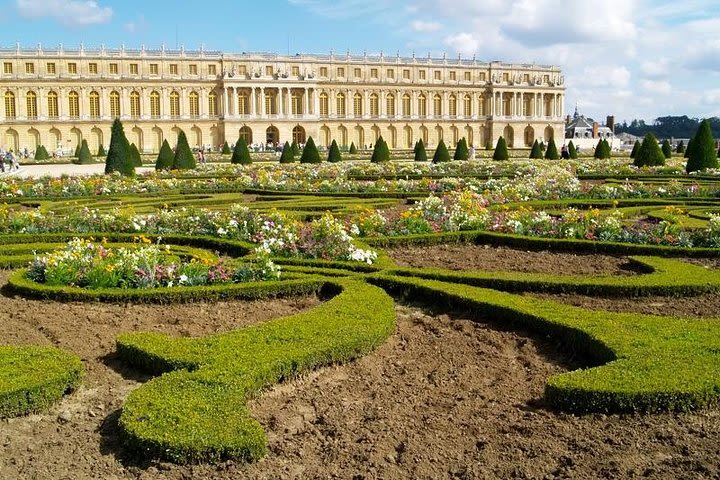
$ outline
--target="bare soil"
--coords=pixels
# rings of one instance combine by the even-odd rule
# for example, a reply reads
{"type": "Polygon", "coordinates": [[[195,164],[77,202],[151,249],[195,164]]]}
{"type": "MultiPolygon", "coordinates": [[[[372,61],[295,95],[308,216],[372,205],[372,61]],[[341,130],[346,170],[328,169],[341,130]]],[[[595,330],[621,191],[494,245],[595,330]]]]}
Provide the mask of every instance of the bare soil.
{"type": "Polygon", "coordinates": [[[458,270],[504,271],[560,275],[631,275],[637,273],[634,267],[627,258],[604,255],[586,255],[567,253],[525,251],[484,245],[464,244],[449,244],[445,245],[419,246],[406,246],[386,249],[387,254],[394,259],[399,266],[420,268],[429,267],[458,270]]]}
{"type": "MultiPolygon", "coordinates": [[[[83,386],[47,413],[0,422],[0,478],[5,479],[278,479],[345,478],[349,479],[602,478],[720,478],[720,410],[710,410],[687,415],[571,416],[545,410],[541,400],[545,378],[583,365],[559,350],[550,338],[535,338],[522,331],[510,332],[493,323],[483,324],[467,315],[428,312],[412,306],[397,305],[398,323],[396,333],[373,353],[349,365],[322,369],[267,391],[251,402],[251,410],[268,432],[270,453],[255,464],[245,465],[229,461],[219,465],[178,466],[129,457],[117,440],[116,418],[125,396],[147,378],[125,369],[113,357],[115,335],[128,330],[145,330],[196,336],[236,328],[315,306],[320,300],[309,297],[284,300],[160,306],[69,304],[0,297],[0,344],[53,344],[81,355],[88,373],[83,386]]],[[[0,283],[8,276],[0,273],[0,283]]]]}

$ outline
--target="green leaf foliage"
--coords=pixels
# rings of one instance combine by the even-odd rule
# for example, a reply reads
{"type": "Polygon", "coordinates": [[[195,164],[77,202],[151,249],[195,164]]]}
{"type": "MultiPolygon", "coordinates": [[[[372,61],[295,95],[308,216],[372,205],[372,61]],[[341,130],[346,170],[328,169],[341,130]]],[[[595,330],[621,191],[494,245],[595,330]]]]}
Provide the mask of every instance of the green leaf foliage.
{"type": "Polygon", "coordinates": [[[557,147],[553,138],[551,138],[548,143],[548,146],[544,157],[545,159],[554,160],[558,160],[560,157],[557,147]]]}
{"type": "Polygon", "coordinates": [[[173,163],[173,170],[188,170],[196,168],[196,159],[192,151],[189,146],[186,136],[183,130],[180,130],[178,137],[173,163]]]}
{"type": "Polygon", "coordinates": [[[492,151],[494,148],[492,143],[489,139],[486,143],[485,148],[486,151],[492,151]]]}
{"type": "Polygon", "coordinates": [[[231,164],[237,164],[248,165],[252,163],[252,161],[249,150],[247,144],[242,136],[235,144],[231,160],[231,164]]]}
{"type": "Polygon", "coordinates": [[[328,155],[328,162],[335,163],[340,162],[342,159],[340,150],[338,145],[336,141],[334,140],[333,140],[330,147],[328,155]]]}
{"type": "Polygon", "coordinates": [[[36,149],[34,159],[37,160],[48,160],[50,157],[49,153],[48,153],[46,148],[42,145],[41,145],[36,149]]]}
{"type": "Polygon", "coordinates": [[[227,141],[227,139],[223,144],[222,149],[221,151],[222,155],[230,155],[232,152],[227,141]]]}
{"type": "Polygon", "coordinates": [[[358,153],[357,147],[355,146],[354,142],[352,142],[349,149],[349,154],[353,155],[358,153]]]}
{"type": "Polygon", "coordinates": [[[301,158],[299,163],[308,163],[317,164],[321,163],[321,159],[318,150],[312,137],[308,137],[307,141],[303,150],[301,158]]]}
{"type": "Polygon", "coordinates": [[[87,140],[83,139],[80,148],[78,159],[78,164],[90,164],[94,163],[94,159],[89,149],[87,142],[87,140]]]}
{"type": "Polygon", "coordinates": [[[666,159],[668,159],[672,158],[672,148],[670,144],[669,140],[665,139],[662,144],[662,145],[661,149],[666,159]]]}
{"type": "Polygon", "coordinates": [[[380,136],[377,141],[376,141],[371,159],[371,163],[377,163],[386,162],[390,160],[390,154],[389,149],[382,136],[380,136]]]}
{"type": "Polygon", "coordinates": [[[97,157],[102,157],[107,155],[107,153],[103,145],[104,144],[100,144],[98,148],[97,157]]]}
{"type": "Polygon", "coordinates": [[[634,165],[638,167],[649,166],[657,166],[665,164],[665,157],[661,150],[661,149],[656,138],[652,133],[647,133],[634,160],[634,165]]]}
{"type": "Polygon", "coordinates": [[[133,163],[134,167],[141,167],[142,165],[142,160],[139,151],[137,147],[133,142],[130,146],[130,153],[133,163]]]}
{"type": "Polygon", "coordinates": [[[578,157],[578,153],[576,148],[572,140],[569,143],[568,148],[568,152],[571,159],[577,159],[578,157]]]}
{"type": "Polygon", "coordinates": [[[123,127],[119,118],[115,118],[111,131],[111,139],[105,166],[105,173],[109,174],[114,172],[118,172],[125,176],[135,176],[135,167],[131,158],[129,148],[129,143],[125,135],[123,127]]]}
{"type": "Polygon", "coordinates": [[[457,144],[453,159],[456,160],[468,160],[469,156],[469,149],[467,144],[467,140],[463,136],[457,144]]]}
{"type": "Polygon", "coordinates": [[[686,166],[687,173],[713,168],[718,168],[718,153],[716,149],[716,144],[711,131],[709,122],[706,119],[701,122],[696,134],[692,140],[692,147],[686,166]]]}
{"type": "Polygon", "coordinates": [[[536,139],[533,144],[531,150],[529,158],[532,159],[542,159],[543,157],[543,153],[540,147],[540,145],[537,139],[536,139]]]}
{"type": "Polygon", "coordinates": [[[608,142],[604,139],[599,140],[594,153],[594,159],[606,159],[610,158],[610,150],[608,142]]]}
{"type": "Polygon", "coordinates": [[[423,162],[429,161],[428,160],[426,149],[423,141],[421,137],[416,143],[414,149],[414,161],[423,162]]]}
{"type": "Polygon", "coordinates": [[[630,158],[633,159],[635,159],[640,148],[641,144],[642,143],[638,140],[636,140],[634,144],[633,148],[630,154],[630,158]]]}
{"type": "Polygon", "coordinates": [[[499,137],[492,159],[500,161],[509,159],[509,154],[507,144],[503,136],[499,137]]]}
{"type": "Polygon", "coordinates": [[[302,153],[300,148],[297,142],[293,140],[292,144],[291,145],[291,152],[294,157],[299,157],[301,154],[302,153]]]}
{"type": "Polygon", "coordinates": [[[432,162],[434,163],[449,162],[451,159],[449,152],[443,140],[441,139],[438,144],[432,162]]]}
{"type": "Polygon", "coordinates": [[[79,158],[80,154],[81,147],[81,143],[78,143],[74,152],[73,157],[78,158],[79,158]]]}
{"type": "Polygon", "coordinates": [[[684,158],[689,158],[693,145],[693,138],[689,139],[687,147],[684,154],[684,158]]]}
{"type": "Polygon", "coordinates": [[[684,154],[685,152],[685,148],[684,141],[680,140],[678,144],[677,143],[676,153],[680,154],[684,154]]]}
{"type": "Polygon", "coordinates": [[[164,140],[157,158],[155,168],[157,170],[168,170],[172,169],[174,160],[174,153],[167,139],[164,140]]]}
{"type": "Polygon", "coordinates": [[[281,156],[278,162],[282,164],[290,163],[294,163],[294,158],[291,145],[287,140],[283,147],[281,156]]]}

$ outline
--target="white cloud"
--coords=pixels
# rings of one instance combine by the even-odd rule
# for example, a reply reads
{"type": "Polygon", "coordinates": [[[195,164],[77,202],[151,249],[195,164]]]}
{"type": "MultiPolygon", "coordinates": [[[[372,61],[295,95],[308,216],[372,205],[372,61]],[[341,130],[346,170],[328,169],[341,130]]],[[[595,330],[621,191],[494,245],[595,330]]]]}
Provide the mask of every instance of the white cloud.
{"type": "Polygon", "coordinates": [[[412,28],[417,32],[435,32],[441,30],[443,27],[441,23],[435,22],[425,22],[420,20],[416,20],[412,22],[412,28]]]}
{"type": "Polygon", "coordinates": [[[640,64],[640,70],[646,77],[655,79],[660,78],[668,77],[671,73],[669,62],[668,58],[660,58],[658,59],[649,61],[645,61],[640,64]]]}
{"type": "Polygon", "coordinates": [[[287,0],[290,4],[307,8],[314,14],[329,18],[337,19],[359,17],[367,17],[378,14],[392,8],[394,3],[393,0],[375,0],[371,2],[364,0],[287,0]]]}
{"type": "Polygon", "coordinates": [[[480,42],[474,35],[467,33],[460,33],[460,34],[449,36],[445,38],[444,43],[460,54],[468,56],[472,55],[478,52],[480,46],[480,42]]]}
{"type": "Polygon", "coordinates": [[[139,15],[137,18],[131,21],[124,24],[124,29],[130,33],[136,33],[140,31],[145,29],[147,25],[147,22],[144,15],[139,15]]]}
{"type": "Polygon", "coordinates": [[[608,87],[618,89],[624,88],[628,86],[631,77],[631,73],[627,68],[623,66],[602,65],[600,66],[584,67],[582,78],[582,83],[589,86],[600,87],[608,87]]]}
{"type": "Polygon", "coordinates": [[[85,1],[77,0],[16,0],[16,5],[20,15],[30,18],[37,18],[46,17],[51,18],[66,26],[71,26],[75,27],[107,23],[111,20],[114,11],[109,7],[102,7],[95,1],[89,0],[85,1]]]}
{"type": "Polygon", "coordinates": [[[647,91],[653,93],[664,94],[668,94],[672,91],[672,87],[670,83],[666,81],[661,81],[645,80],[641,82],[642,88],[647,91]]]}

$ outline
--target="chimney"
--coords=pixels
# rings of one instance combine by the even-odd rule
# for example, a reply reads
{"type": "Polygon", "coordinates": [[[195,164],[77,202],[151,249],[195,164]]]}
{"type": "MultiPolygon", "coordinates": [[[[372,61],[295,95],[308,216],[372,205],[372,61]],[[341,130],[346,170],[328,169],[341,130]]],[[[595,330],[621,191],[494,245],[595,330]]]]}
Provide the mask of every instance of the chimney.
{"type": "Polygon", "coordinates": [[[593,122],[592,129],[592,138],[598,138],[599,132],[599,125],[597,122],[593,122]]]}
{"type": "Polygon", "coordinates": [[[614,116],[607,116],[606,125],[611,131],[614,135],[615,131],[615,120],[614,116]]]}

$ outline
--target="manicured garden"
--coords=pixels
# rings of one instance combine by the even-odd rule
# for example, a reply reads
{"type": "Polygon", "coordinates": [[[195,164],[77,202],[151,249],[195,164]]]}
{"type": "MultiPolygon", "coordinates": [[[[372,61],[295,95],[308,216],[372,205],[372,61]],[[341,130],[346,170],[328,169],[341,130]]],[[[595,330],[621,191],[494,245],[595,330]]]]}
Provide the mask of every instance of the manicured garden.
{"type": "MultiPolygon", "coordinates": [[[[267,455],[279,457],[273,425],[257,419],[251,408],[270,388],[327,367],[352,364],[394,340],[406,324],[400,305],[415,305],[467,316],[476,322],[524,332],[537,341],[550,338],[559,357],[572,351],[572,367],[541,377],[536,407],[547,415],[640,414],[690,416],[715,411],[720,395],[720,323],[711,315],[676,316],[672,299],[720,295],[720,272],[712,263],[720,253],[720,179],[712,164],[688,175],[685,168],[698,158],[665,157],[637,166],[629,158],[556,160],[548,145],[543,159],[509,158],[421,162],[420,144],[410,159],[396,159],[380,141],[370,161],[341,159],[339,150],[329,153],[336,162],[315,163],[307,145],[300,159],[288,154],[283,163],[257,162],[238,144],[232,163],[196,167],[182,148],[155,173],[134,176],[127,164],[108,162],[117,173],[90,177],[10,179],[0,185],[0,267],[13,270],[5,276],[5,296],[57,311],[77,305],[154,309],[157,304],[172,309],[231,309],[260,302],[282,305],[292,298],[310,307],[255,324],[197,331],[195,336],[174,328],[118,331],[109,352],[114,369],[149,380],[115,397],[117,413],[105,412],[110,448],[134,457],[182,464],[261,461],[267,455]],[[621,259],[628,270],[625,274],[523,271],[479,265],[463,269],[462,254],[454,253],[454,268],[400,265],[393,252],[438,245],[503,247],[521,260],[531,255],[572,255],[591,263],[601,255],[621,259]],[[668,311],[654,315],[583,308],[564,302],[565,294],[597,298],[667,299],[668,311]]],[[[41,317],[4,339],[0,351],[0,417],[23,423],[23,415],[55,411],[98,384],[84,385],[88,367],[92,383],[100,366],[48,334],[41,317]]],[[[642,159],[658,157],[649,139],[634,155],[642,159]]],[[[108,155],[123,155],[128,146],[116,141],[108,155]]],[[[468,156],[460,144],[454,156],[468,156]]]]}

